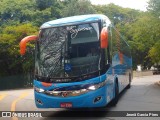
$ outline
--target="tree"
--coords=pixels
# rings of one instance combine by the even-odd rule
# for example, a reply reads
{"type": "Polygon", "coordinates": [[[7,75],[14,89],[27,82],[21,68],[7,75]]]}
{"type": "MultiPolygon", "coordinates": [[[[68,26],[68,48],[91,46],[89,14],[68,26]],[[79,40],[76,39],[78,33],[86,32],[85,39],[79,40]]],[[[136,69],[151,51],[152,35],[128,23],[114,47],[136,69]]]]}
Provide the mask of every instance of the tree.
{"type": "MultiPolygon", "coordinates": [[[[11,74],[15,71],[10,72],[11,69],[21,67],[26,71],[28,70],[31,65],[30,62],[22,64],[21,60],[23,59],[19,56],[19,41],[24,37],[32,34],[38,32],[38,27],[45,22],[59,18],[71,16],[76,15],[91,14],[98,13],[103,14],[109,17],[109,18],[116,27],[127,41],[131,47],[132,51],[134,67],[138,64],[141,64],[146,67],[150,66],[159,60],[159,58],[155,58],[159,52],[159,46],[160,30],[158,26],[160,26],[159,20],[160,12],[160,0],[149,0],[148,12],[144,12],[127,8],[123,8],[119,6],[113,4],[105,5],[92,5],[89,0],[19,0],[21,1],[13,0],[1,0],[0,3],[1,7],[0,8],[0,26],[1,24],[0,33],[0,49],[1,47],[0,56],[0,63],[5,62],[3,63],[7,66],[7,70],[4,70],[4,66],[1,67],[0,73],[8,74],[7,73],[11,74]],[[9,58],[15,58],[13,59],[9,58]]],[[[25,61],[31,61],[30,54],[28,54],[23,58],[28,59],[25,61]]],[[[29,44],[29,53],[34,49],[33,44],[29,44]]]]}
{"type": "Polygon", "coordinates": [[[151,0],[147,3],[149,4],[147,9],[149,9],[147,10],[153,14],[151,15],[153,15],[157,18],[159,18],[160,16],[160,0],[151,0]]]}
{"type": "MultiPolygon", "coordinates": [[[[143,20],[141,20],[139,19],[144,17],[142,16],[145,16],[143,12],[136,10],[127,8],[123,8],[119,6],[113,4],[110,4],[106,5],[101,5],[95,6],[95,9],[100,13],[104,14],[109,17],[109,18],[115,26],[118,31],[120,32],[123,37],[129,44],[131,48],[133,59],[133,65],[135,70],[137,66],[137,64],[144,64],[143,62],[146,56],[147,56],[146,51],[147,50],[142,50],[143,47],[140,45],[144,45],[145,46],[143,42],[141,42],[143,38],[143,37],[139,39],[140,36],[144,34],[142,31],[141,32],[143,26],[144,25],[140,26],[143,20]]],[[[145,29],[144,27],[143,29],[145,29]]]]}
{"type": "Polygon", "coordinates": [[[61,10],[63,7],[63,3],[58,0],[22,0],[16,1],[18,0],[1,0],[0,5],[4,7],[0,7],[0,25],[10,24],[15,23],[13,24],[26,23],[30,22],[33,24],[37,26],[40,26],[41,24],[50,20],[55,20],[53,19],[60,18],[61,16],[61,10]]]}
{"type": "Polygon", "coordinates": [[[35,11],[35,6],[36,8],[34,0],[18,0],[20,1],[14,0],[1,0],[0,5],[0,6],[4,6],[2,7],[0,7],[0,21],[1,25],[10,20],[15,21],[19,21],[21,23],[26,21],[31,17],[29,17],[32,12],[30,11],[35,11]]]}
{"type": "Polygon", "coordinates": [[[160,49],[160,30],[158,26],[160,26],[160,22],[159,24],[160,18],[160,1],[158,0],[150,0],[149,3],[148,7],[148,11],[149,11],[152,17],[152,23],[154,24],[151,24],[154,28],[152,32],[152,37],[155,39],[154,44],[150,49],[149,53],[148,57],[149,56],[152,61],[153,64],[157,64],[157,66],[160,62],[160,51],[159,53],[160,49]]]}
{"type": "Polygon", "coordinates": [[[90,14],[96,13],[96,12],[91,4],[89,0],[68,0],[71,2],[67,3],[69,2],[65,3],[66,4],[68,5],[62,10],[63,16],[64,17],[77,15],[90,14]]]}
{"type": "Polygon", "coordinates": [[[1,48],[0,55],[0,64],[1,62],[0,71],[0,75],[11,75],[21,73],[25,71],[28,71],[31,66],[33,66],[33,53],[32,49],[34,49],[34,46],[31,44],[29,44],[29,50],[28,48],[29,53],[25,57],[21,57],[19,51],[19,43],[21,39],[28,35],[35,34],[37,34],[37,27],[33,26],[30,24],[20,24],[22,25],[14,26],[8,26],[4,28],[2,33],[0,33],[0,50],[1,48]]]}
{"type": "Polygon", "coordinates": [[[160,40],[157,42],[156,43],[153,47],[152,46],[149,52],[149,56],[151,59],[153,64],[158,64],[156,65],[160,64],[160,40]]]}
{"type": "Polygon", "coordinates": [[[0,6],[4,6],[0,8],[0,26],[1,24],[0,33],[0,50],[1,48],[0,55],[0,65],[1,63],[0,70],[0,75],[9,75],[21,73],[25,71],[26,73],[33,65],[33,52],[34,46],[33,44],[29,44],[27,54],[23,57],[20,56],[19,51],[19,44],[20,40],[28,35],[36,34],[38,30],[37,26],[39,27],[42,23],[61,17],[61,12],[63,7],[63,3],[59,0],[44,0],[46,1],[38,0],[19,0],[21,1],[13,0],[1,0],[0,2],[0,6]]]}
{"type": "Polygon", "coordinates": [[[109,17],[109,18],[115,25],[120,23],[121,25],[123,24],[130,23],[134,22],[139,15],[140,15],[140,11],[128,8],[123,8],[119,6],[115,5],[112,2],[111,4],[105,5],[95,5],[94,8],[96,9],[97,13],[103,14],[109,17]]]}

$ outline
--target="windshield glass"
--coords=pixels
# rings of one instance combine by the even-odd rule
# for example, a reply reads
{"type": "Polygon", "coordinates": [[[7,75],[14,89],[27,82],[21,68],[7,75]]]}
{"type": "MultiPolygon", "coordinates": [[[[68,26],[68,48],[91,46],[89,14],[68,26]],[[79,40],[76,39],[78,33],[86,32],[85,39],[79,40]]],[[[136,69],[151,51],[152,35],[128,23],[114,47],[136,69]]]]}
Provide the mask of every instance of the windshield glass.
{"type": "Polygon", "coordinates": [[[61,82],[63,78],[64,79],[69,78],[68,80],[72,81],[74,79],[80,78],[82,77],[87,78],[92,75],[90,74],[96,75],[98,74],[99,62],[100,57],[99,44],[99,28],[98,23],[88,23],[90,24],[85,24],[70,26],[61,27],[53,28],[49,28],[41,30],[39,37],[39,40],[37,41],[36,54],[36,60],[35,65],[36,69],[36,75],[44,78],[50,81],[57,82],[61,82]]]}

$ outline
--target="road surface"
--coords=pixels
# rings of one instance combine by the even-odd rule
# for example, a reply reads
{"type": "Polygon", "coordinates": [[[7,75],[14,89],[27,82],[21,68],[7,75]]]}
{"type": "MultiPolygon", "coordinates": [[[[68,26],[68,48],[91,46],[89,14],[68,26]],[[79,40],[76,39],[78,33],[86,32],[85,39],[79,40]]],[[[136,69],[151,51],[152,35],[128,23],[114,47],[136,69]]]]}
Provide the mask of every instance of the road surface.
{"type": "MultiPolygon", "coordinates": [[[[130,89],[126,90],[121,94],[117,105],[115,106],[111,106],[109,105],[105,108],[98,109],[94,109],[95,111],[88,109],[77,109],[73,110],[59,109],[40,109],[36,108],[34,101],[34,93],[33,89],[29,89],[11,90],[0,91],[0,111],[49,111],[47,115],[46,116],[50,118],[52,117],[60,119],[64,119],[68,118],[68,119],[72,116],[77,119],[79,118],[82,119],[82,118],[87,119],[100,119],[105,120],[107,119],[112,120],[116,120],[135,119],[134,117],[128,118],[130,117],[124,118],[112,117],[108,117],[109,113],[110,115],[112,110],[113,111],[119,112],[116,114],[120,114],[122,113],[117,111],[160,111],[160,86],[156,84],[155,83],[160,80],[160,75],[156,75],[154,76],[135,77],[132,82],[132,85],[130,89]]],[[[13,118],[0,118],[0,119],[5,120],[12,119],[10,120],[15,120],[28,119],[26,118],[20,118],[17,117],[13,118]]],[[[155,117],[153,118],[149,117],[145,117],[146,120],[155,119],[153,120],[158,120],[160,119],[160,115],[159,113],[159,117],[155,117]]],[[[48,118],[44,117],[46,118],[33,118],[31,119],[42,120],[47,120],[48,118]]],[[[137,119],[143,120],[145,118],[143,117],[138,117],[137,119]]]]}

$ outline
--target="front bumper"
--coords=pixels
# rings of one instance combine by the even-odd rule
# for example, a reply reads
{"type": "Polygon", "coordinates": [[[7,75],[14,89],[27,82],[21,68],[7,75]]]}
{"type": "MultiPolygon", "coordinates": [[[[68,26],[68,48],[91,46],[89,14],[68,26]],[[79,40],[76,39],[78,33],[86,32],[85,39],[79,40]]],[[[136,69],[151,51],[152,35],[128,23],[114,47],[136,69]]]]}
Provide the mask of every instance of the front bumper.
{"type": "Polygon", "coordinates": [[[35,97],[35,102],[37,107],[40,108],[61,108],[60,104],[63,103],[72,103],[72,108],[76,108],[93,107],[102,107],[106,105],[108,103],[106,97],[107,99],[106,93],[107,91],[106,86],[104,86],[100,88],[99,89],[88,92],[84,94],[78,96],[64,97],[57,97],[48,95],[34,91],[35,97]],[[98,97],[102,98],[99,101],[95,102],[93,101],[98,97]],[[41,103],[39,102],[40,100],[41,102],[41,103]]]}

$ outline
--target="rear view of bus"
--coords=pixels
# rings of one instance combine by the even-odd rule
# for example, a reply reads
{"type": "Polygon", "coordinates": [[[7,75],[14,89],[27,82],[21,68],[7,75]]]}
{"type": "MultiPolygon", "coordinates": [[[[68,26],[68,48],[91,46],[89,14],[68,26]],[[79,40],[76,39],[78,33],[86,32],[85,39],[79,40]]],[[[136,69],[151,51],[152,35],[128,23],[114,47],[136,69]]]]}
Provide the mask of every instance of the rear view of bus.
{"type": "Polygon", "coordinates": [[[93,107],[99,107],[106,106],[112,99],[115,105],[118,99],[118,95],[126,86],[130,86],[131,78],[131,59],[118,51],[116,56],[113,52],[112,31],[109,27],[112,27],[110,20],[106,16],[102,15],[84,15],[82,16],[76,16],[59,19],[51,21],[45,23],[40,27],[40,31],[38,36],[30,36],[23,39],[20,44],[21,50],[21,54],[25,54],[26,43],[32,40],[36,40],[35,63],[35,76],[34,83],[35,103],[38,108],[70,108],[93,107]],[[125,68],[122,66],[126,66],[125,68]]]}

